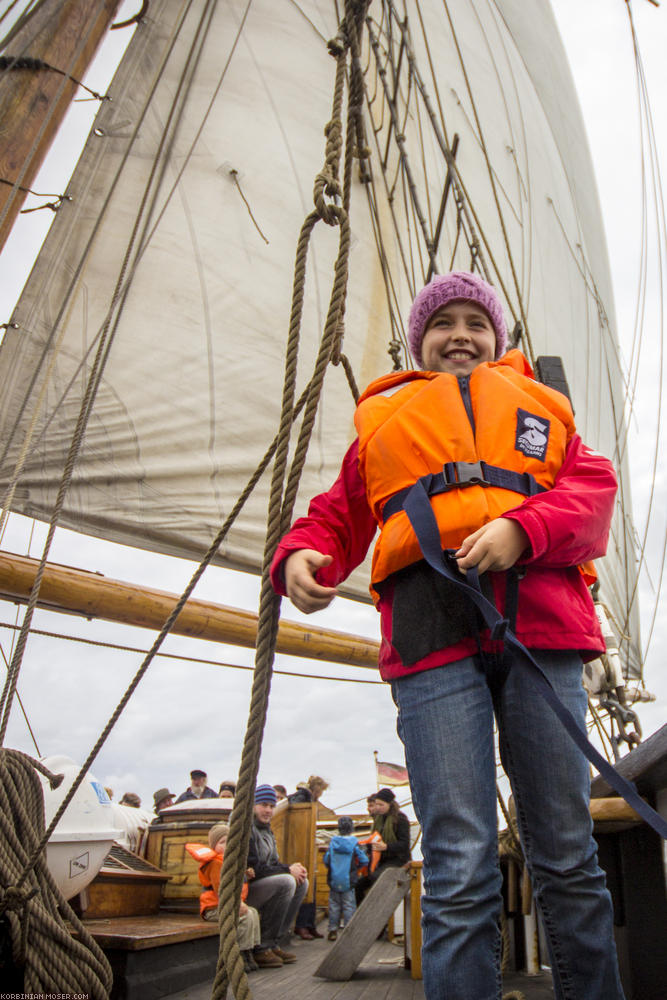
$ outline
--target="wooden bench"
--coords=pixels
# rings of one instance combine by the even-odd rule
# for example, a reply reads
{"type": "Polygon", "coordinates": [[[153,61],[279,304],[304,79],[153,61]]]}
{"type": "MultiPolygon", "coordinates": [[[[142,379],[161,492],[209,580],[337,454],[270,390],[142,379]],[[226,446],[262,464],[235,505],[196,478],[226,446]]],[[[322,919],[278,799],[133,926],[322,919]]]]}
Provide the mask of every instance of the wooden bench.
{"type": "Polygon", "coordinates": [[[110,1000],[143,1000],[165,996],[192,985],[210,980],[214,976],[218,957],[218,924],[204,921],[199,915],[163,912],[151,916],[83,920],[84,924],[106,955],[111,965],[114,979],[110,1000]]]}

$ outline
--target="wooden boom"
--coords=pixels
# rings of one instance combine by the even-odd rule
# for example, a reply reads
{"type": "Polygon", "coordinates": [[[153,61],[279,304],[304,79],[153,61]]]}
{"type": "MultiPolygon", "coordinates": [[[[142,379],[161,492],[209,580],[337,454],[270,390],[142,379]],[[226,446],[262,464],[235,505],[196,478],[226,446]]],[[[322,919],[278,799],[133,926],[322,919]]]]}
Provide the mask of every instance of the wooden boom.
{"type": "MultiPolygon", "coordinates": [[[[98,618],[156,630],[160,629],[177,601],[177,595],[108,578],[99,574],[56,564],[47,564],[37,606],[47,609],[78,614],[88,618],[98,618]]],[[[277,652],[312,659],[373,668],[377,667],[379,643],[371,639],[321,628],[310,628],[284,621],[279,626],[277,652]]],[[[176,621],[172,633],[251,648],[256,646],[257,614],[198,599],[190,599],[176,621]]],[[[39,560],[0,552],[0,598],[21,602],[28,600],[36,574],[39,560]]]]}

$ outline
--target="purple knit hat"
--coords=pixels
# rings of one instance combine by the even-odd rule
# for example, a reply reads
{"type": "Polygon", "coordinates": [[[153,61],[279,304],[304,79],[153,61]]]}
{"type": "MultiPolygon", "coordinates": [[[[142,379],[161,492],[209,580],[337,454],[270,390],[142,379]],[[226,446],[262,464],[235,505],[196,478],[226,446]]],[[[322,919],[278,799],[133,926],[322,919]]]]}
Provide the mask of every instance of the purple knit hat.
{"type": "Polygon", "coordinates": [[[496,337],[495,359],[503,355],[507,346],[507,330],[500,300],[494,288],[475,273],[464,272],[453,272],[435,276],[417,295],[410,311],[408,327],[408,344],[415,362],[419,369],[423,367],[421,348],[428,321],[438,309],[455,300],[472,301],[481,306],[487,313],[493,325],[496,337]]]}

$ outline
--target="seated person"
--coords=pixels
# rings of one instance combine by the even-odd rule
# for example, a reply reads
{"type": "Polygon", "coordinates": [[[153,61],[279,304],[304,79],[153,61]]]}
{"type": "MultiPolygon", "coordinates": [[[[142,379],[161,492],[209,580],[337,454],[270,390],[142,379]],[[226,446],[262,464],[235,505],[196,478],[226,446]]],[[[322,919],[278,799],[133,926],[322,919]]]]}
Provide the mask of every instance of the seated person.
{"type": "Polygon", "coordinates": [[[191,784],[189,788],[175,799],[177,803],[194,799],[198,800],[204,798],[216,798],[218,797],[214,790],[207,785],[207,776],[206,772],[200,769],[195,769],[190,772],[191,784]]]}
{"type": "Polygon", "coordinates": [[[275,790],[271,785],[263,784],[256,787],[253,822],[251,829],[247,865],[256,873],[249,885],[248,904],[259,910],[261,925],[261,941],[254,951],[254,959],[260,968],[278,967],[296,961],[296,955],[283,950],[281,945],[289,940],[291,926],[308,888],[307,869],[298,862],[288,866],[279,860],[276,841],[270,825],[277,800],[275,790]]]}
{"type": "Polygon", "coordinates": [[[221,798],[234,798],[236,791],[236,783],[231,780],[226,780],[220,783],[218,796],[221,798]]]}
{"type": "MultiPolygon", "coordinates": [[[[229,827],[223,823],[217,823],[208,832],[208,847],[202,844],[190,843],[185,844],[187,852],[199,863],[199,879],[204,888],[200,896],[200,914],[204,920],[213,921],[218,920],[218,890],[229,827]]],[[[245,903],[248,893],[248,879],[253,877],[254,873],[248,868],[242,889],[237,934],[238,946],[244,961],[244,966],[246,973],[256,970],[258,967],[253,958],[252,949],[260,943],[260,920],[257,911],[245,903]]]]}

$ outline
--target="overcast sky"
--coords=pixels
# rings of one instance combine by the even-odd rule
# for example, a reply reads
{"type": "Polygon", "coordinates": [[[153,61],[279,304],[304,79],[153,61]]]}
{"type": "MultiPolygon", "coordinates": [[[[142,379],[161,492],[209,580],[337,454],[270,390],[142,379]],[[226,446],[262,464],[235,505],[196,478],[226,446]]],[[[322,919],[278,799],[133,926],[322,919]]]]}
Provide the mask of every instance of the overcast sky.
{"type": "MultiPolygon", "coordinates": [[[[186,787],[191,767],[208,769],[212,785],[237,775],[251,683],[250,673],[215,666],[157,659],[93,767],[96,777],[117,792],[137,791],[148,806],[154,789],[165,784],[178,793],[186,787]]],[[[634,72],[625,0],[555,0],[554,6],[568,50],[588,127],[607,230],[621,343],[629,355],[637,293],[640,235],[640,177],[634,72]]],[[[332,785],[323,800],[335,808],[367,794],[375,785],[373,749],[386,761],[403,761],[389,689],[384,685],[274,677],[259,780],[283,783],[290,788],[313,772],[322,774],[332,785]]],[[[35,637],[30,642],[19,687],[42,754],[65,753],[82,761],[141,660],[134,654],[35,637]]],[[[182,590],[192,571],[191,564],[59,532],[50,559],[175,592],[182,590]]],[[[661,333],[655,271],[649,291],[641,392],[632,426],[632,462],[635,521],[641,535],[647,509],[658,397],[657,347],[661,333]]],[[[667,12],[644,0],[634,5],[661,150],[667,150],[667,70],[666,66],[667,12]]],[[[0,321],[6,320],[23,281],[16,266],[43,238],[45,212],[24,217],[3,256],[0,321]]],[[[40,612],[34,622],[38,628],[148,649],[153,633],[40,612]]],[[[659,615],[646,665],[646,685],[660,696],[657,704],[640,708],[645,734],[654,731],[666,720],[667,682],[661,660],[667,641],[667,614],[659,615]]],[[[254,578],[210,569],[196,595],[234,606],[256,609],[258,584],[254,578]]],[[[333,607],[308,622],[377,637],[377,620],[372,609],[337,599],[333,607]]],[[[174,638],[163,647],[171,652],[250,666],[252,651],[174,638]]],[[[665,534],[666,486],[663,474],[654,503],[658,513],[650,547],[650,569],[655,583],[665,534]]],[[[26,553],[32,525],[12,517],[3,548],[26,553]]],[[[35,752],[17,706],[6,743],[35,752]]],[[[374,673],[318,663],[313,673],[375,681],[374,673]]],[[[642,591],[644,642],[656,596],[645,581],[642,591]]],[[[278,655],[275,667],[308,673],[313,665],[278,655]]],[[[38,190],[60,191],[65,183],[52,172],[35,184],[38,190]]],[[[44,528],[37,526],[30,551],[38,556],[44,528]]],[[[14,622],[15,608],[3,605],[0,620],[14,622]]],[[[285,602],[282,614],[294,620],[306,620],[285,602]]],[[[8,631],[0,629],[1,648],[9,655],[8,631]]],[[[103,90],[106,81],[98,75],[90,85],[103,90]]],[[[120,32],[115,32],[111,46],[121,44],[120,32]]],[[[134,0],[123,9],[135,13],[134,0]]]]}

